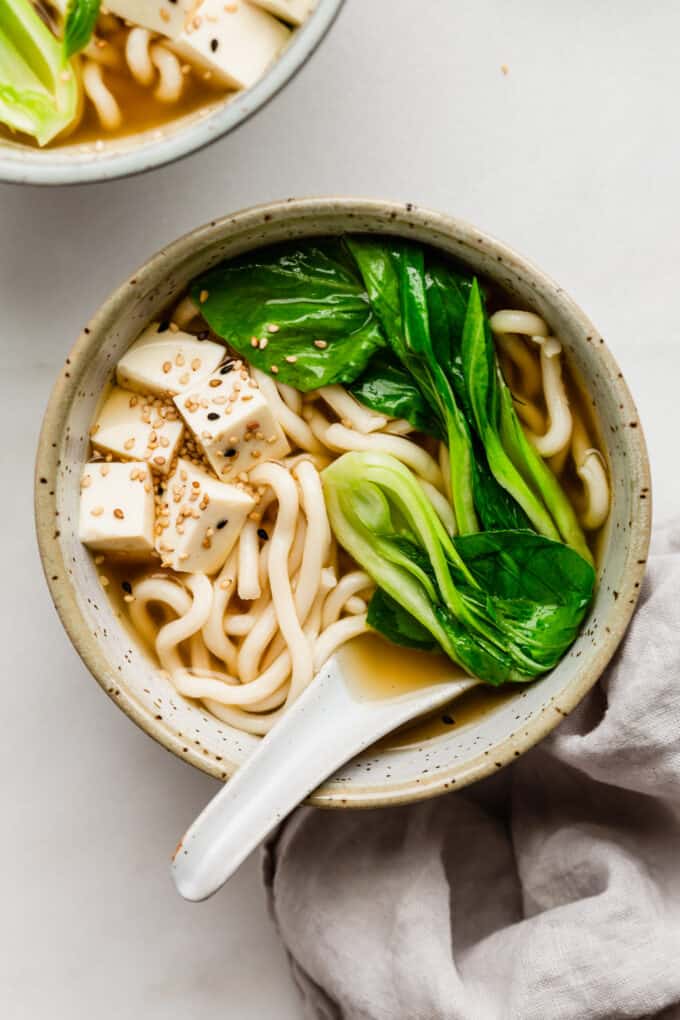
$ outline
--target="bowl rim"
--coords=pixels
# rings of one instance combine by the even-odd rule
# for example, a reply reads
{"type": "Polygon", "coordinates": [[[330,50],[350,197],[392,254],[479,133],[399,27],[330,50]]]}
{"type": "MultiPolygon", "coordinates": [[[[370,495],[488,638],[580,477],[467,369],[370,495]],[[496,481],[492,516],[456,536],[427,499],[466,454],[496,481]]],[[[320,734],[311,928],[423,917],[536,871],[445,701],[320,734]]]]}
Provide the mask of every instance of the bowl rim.
{"type": "Polygon", "coordinates": [[[617,605],[590,665],[579,671],[565,689],[517,732],[495,744],[493,755],[486,751],[463,764],[452,762],[448,768],[390,786],[360,787],[353,791],[348,783],[339,793],[320,787],[307,801],[319,807],[376,807],[414,802],[464,786],[491,775],[539,742],[575,707],[599,679],[621,641],[635,609],[645,570],[651,533],[651,477],[644,435],[632,396],[616,362],[599,333],[574,301],[547,275],[509,247],[458,218],[407,203],[348,197],[284,199],[256,206],[213,220],[187,233],[154,254],[101,304],[74,344],[52,389],[40,432],[35,467],[35,519],[40,558],[52,600],[71,642],[102,689],[138,726],[176,756],[216,778],[226,779],[236,768],[224,760],[219,767],[195,751],[182,752],[182,741],[145,711],[126,691],[111,683],[110,664],[89,629],[77,601],[74,586],[65,569],[55,521],[55,484],[62,438],[70,408],[77,395],[80,373],[77,366],[86,362],[90,348],[100,342],[106,326],[116,319],[128,302],[131,286],[140,287],[161,268],[168,271],[198,248],[223,236],[223,232],[248,231],[267,223],[318,217],[369,215],[381,219],[388,233],[391,225],[432,229],[487,253],[552,293],[553,299],[564,306],[585,335],[592,338],[618,400],[622,419],[637,425],[626,432],[644,498],[629,531],[628,571],[619,587],[617,605]]]}
{"type": "Polygon", "coordinates": [[[284,52],[255,84],[222,103],[208,115],[191,121],[160,139],[141,142],[133,148],[117,153],[92,153],[89,160],[69,159],[63,148],[36,150],[28,146],[19,146],[16,156],[2,154],[8,148],[0,143],[0,182],[41,186],[73,185],[118,179],[143,173],[190,156],[238,128],[272,100],[304,66],[319,46],[338,16],[346,0],[317,0],[317,5],[309,18],[295,32],[284,52]]]}

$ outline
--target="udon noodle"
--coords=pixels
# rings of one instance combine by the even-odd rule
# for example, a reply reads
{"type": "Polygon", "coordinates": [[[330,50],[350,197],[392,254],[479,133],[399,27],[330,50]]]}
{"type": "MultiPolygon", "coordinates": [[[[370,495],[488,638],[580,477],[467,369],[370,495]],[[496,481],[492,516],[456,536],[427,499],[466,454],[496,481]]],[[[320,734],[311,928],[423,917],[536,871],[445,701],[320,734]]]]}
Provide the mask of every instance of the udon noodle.
{"type": "MultiPolygon", "coordinates": [[[[263,461],[236,482],[256,502],[226,562],[215,576],[175,572],[166,561],[135,575],[124,601],[133,627],[153,652],[177,692],[200,702],[219,719],[250,734],[265,735],[337,648],[368,630],[367,606],[374,589],[373,580],[340,549],[330,529],[319,472],[345,451],[378,451],[393,455],[413,472],[448,533],[455,533],[449,486],[449,455],[445,443],[416,434],[408,422],[383,416],[361,405],[342,385],[331,385],[303,394],[254,368],[250,370],[291,445],[291,454],[278,461],[263,461]]],[[[581,485],[581,524],[591,532],[602,526],[610,506],[607,474],[596,442],[565,384],[562,346],[539,316],[524,311],[500,310],[490,318],[503,366],[531,443],[560,475],[571,462],[581,485]]],[[[171,312],[172,328],[199,332],[206,327],[194,302],[184,297],[171,312]]],[[[179,498],[170,481],[156,495],[157,529],[165,525],[171,500],[179,498]]],[[[195,444],[186,439],[180,455],[211,471],[195,444]]],[[[132,41],[130,49],[139,44],[140,73],[148,40],[132,41]]]]}
{"type": "MultiPolygon", "coordinates": [[[[85,93],[95,110],[101,126],[106,132],[116,132],[124,123],[124,114],[119,101],[104,77],[105,69],[127,73],[141,86],[149,90],[158,102],[164,104],[178,104],[185,90],[187,77],[193,73],[190,65],[182,62],[167,46],[147,29],[136,26],[126,27],[123,22],[106,14],[100,21],[100,34],[89,43],[83,55],[82,80],[85,93]]],[[[203,80],[209,81],[211,76],[208,70],[202,73],[203,80]]]]}

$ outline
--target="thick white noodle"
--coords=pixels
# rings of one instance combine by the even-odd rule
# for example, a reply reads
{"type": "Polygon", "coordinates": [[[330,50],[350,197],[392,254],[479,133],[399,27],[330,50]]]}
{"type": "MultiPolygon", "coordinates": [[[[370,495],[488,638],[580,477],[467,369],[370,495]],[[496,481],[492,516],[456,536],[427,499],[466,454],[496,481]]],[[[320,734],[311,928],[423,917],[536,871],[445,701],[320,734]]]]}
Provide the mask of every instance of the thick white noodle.
{"type": "Polygon", "coordinates": [[[235,728],[256,736],[263,736],[267,734],[281,717],[285,710],[285,706],[270,714],[261,716],[238,709],[223,705],[209,699],[203,699],[206,706],[218,719],[235,728]]]}
{"type": "MultiPolygon", "coordinates": [[[[260,662],[269,644],[277,632],[277,616],[269,594],[263,599],[255,603],[250,613],[253,618],[253,623],[240,647],[238,655],[238,668],[241,679],[247,683],[256,676],[260,662]]],[[[291,578],[295,578],[299,570],[305,548],[306,524],[300,514],[297,521],[296,533],[288,558],[288,573],[291,578]]],[[[260,575],[263,589],[268,586],[270,542],[266,542],[262,548],[261,563],[265,562],[266,570],[264,581],[260,575]]],[[[281,648],[286,646],[282,640],[281,648]]]]}
{"type": "Polygon", "coordinates": [[[165,103],[174,103],[180,98],[184,84],[184,77],[181,70],[181,64],[176,55],[160,43],[153,43],[149,50],[151,60],[159,72],[159,81],[154,93],[156,99],[165,103]]]}
{"type": "Polygon", "coordinates": [[[533,337],[548,337],[549,329],[543,318],[533,313],[520,310],[510,310],[506,309],[497,311],[490,317],[489,324],[493,332],[497,334],[507,333],[512,334],[520,334],[533,337]]]}
{"type": "Polygon", "coordinates": [[[193,597],[190,609],[177,619],[166,624],[159,630],[156,640],[156,652],[163,668],[168,670],[172,675],[183,668],[177,646],[202,628],[207,621],[211,610],[213,593],[211,581],[204,574],[188,574],[184,582],[193,597]]]}
{"type": "Polygon", "coordinates": [[[315,643],[313,665],[314,672],[318,672],[335,650],[347,641],[369,630],[365,613],[341,619],[330,626],[322,633],[315,643]]]}
{"type": "Polygon", "coordinates": [[[568,446],[572,432],[572,417],[562,377],[562,346],[555,337],[550,337],[547,325],[539,316],[529,312],[505,309],[497,312],[490,318],[490,326],[507,355],[514,360],[523,375],[527,396],[533,396],[537,388],[533,372],[529,366],[530,358],[528,351],[522,349],[515,334],[522,334],[540,346],[540,365],[541,383],[548,416],[548,426],[545,432],[538,432],[538,410],[530,401],[516,400],[517,413],[527,425],[527,436],[534,447],[545,458],[553,457],[568,446]],[[514,340],[505,335],[515,335],[514,340]]]}
{"type": "Polygon", "coordinates": [[[374,587],[374,583],[366,572],[357,570],[344,575],[329,592],[323,604],[321,624],[322,631],[338,620],[347,602],[358,593],[374,587]]]}
{"type": "Polygon", "coordinates": [[[388,423],[389,419],[372,411],[361,404],[343,387],[339,385],[329,385],[319,389],[318,393],[335,412],[342,423],[362,433],[367,434],[384,428],[388,423]]]}
{"type": "Polygon", "coordinates": [[[223,623],[228,605],[235,588],[238,559],[238,552],[233,551],[214,582],[211,609],[208,619],[204,625],[202,633],[206,646],[216,657],[224,662],[231,673],[235,673],[237,668],[237,655],[236,648],[226,635],[223,623]]]}
{"type": "Polygon", "coordinates": [[[260,598],[261,588],[258,574],[259,552],[258,525],[253,521],[246,521],[241,530],[238,547],[238,596],[243,600],[250,601],[260,598]]]}
{"type": "Polygon", "coordinates": [[[252,628],[255,622],[255,616],[253,612],[242,614],[226,614],[224,618],[224,633],[230,636],[246,636],[252,628]]]}
{"type": "Polygon", "coordinates": [[[302,408],[302,397],[299,391],[293,387],[283,383],[276,383],[277,389],[281,397],[292,412],[299,416],[302,408]]]}
{"type": "Polygon", "coordinates": [[[543,388],[549,423],[547,431],[540,436],[533,432],[528,432],[528,438],[541,455],[546,458],[556,455],[567,446],[571,437],[572,429],[572,417],[562,377],[561,344],[552,336],[541,341],[540,354],[543,388]]]}
{"type": "Polygon", "coordinates": [[[576,471],[584,487],[586,499],[585,509],[581,516],[582,526],[589,530],[595,530],[603,525],[609,513],[610,495],[607,474],[599,451],[592,446],[590,439],[581,421],[575,417],[573,435],[572,454],[576,471]]]}
{"type": "Polygon", "coordinates": [[[134,601],[129,604],[130,619],[134,627],[154,650],[159,627],[151,617],[149,611],[149,603],[154,602],[170,606],[177,615],[181,616],[188,612],[191,606],[191,598],[185,590],[173,581],[169,579],[148,577],[136,582],[132,588],[134,601]]]}
{"type": "Polygon", "coordinates": [[[271,592],[280,629],[291,654],[292,662],[291,690],[298,692],[305,688],[313,677],[310,648],[297,616],[288,570],[288,556],[292,543],[299,506],[296,485],[289,473],[280,465],[270,462],[259,465],[249,474],[254,485],[262,484],[270,485],[278,496],[278,513],[270,543],[268,572],[271,592]]]}
{"type": "Polygon", "coordinates": [[[400,436],[404,436],[416,431],[413,425],[405,419],[390,419],[382,431],[386,433],[400,436]]]}
{"type": "Polygon", "coordinates": [[[307,407],[304,412],[307,417],[313,433],[328,447],[339,452],[352,451],[372,452],[373,451],[391,454],[423,478],[441,490],[443,486],[442,474],[438,464],[428,453],[414,442],[402,437],[384,434],[365,435],[337,423],[332,424],[315,408],[307,407]]]}
{"type": "Polygon", "coordinates": [[[125,46],[125,58],[131,73],[137,82],[145,87],[151,85],[156,77],[156,73],[151,59],[150,52],[151,33],[147,29],[139,27],[133,27],[128,33],[125,46]]]}
{"type": "Polygon", "coordinates": [[[288,469],[292,471],[301,462],[306,461],[314,465],[317,471],[322,472],[334,459],[330,453],[327,455],[322,454],[304,453],[305,452],[291,455],[282,459],[280,463],[288,469]]]}
{"type": "Polygon", "coordinates": [[[316,453],[328,452],[313,434],[307,422],[290,408],[282,398],[276,384],[271,377],[257,369],[253,369],[252,374],[259,386],[265,398],[273,409],[276,417],[285,434],[299,447],[305,452],[316,453]]]}
{"type": "Polygon", "coordinates": [[[114,131],[122,125],[122,114],[117,101],[103,80],[101,67],[92,60],[85,60],[83,64],[82,77],[83,86],[85,93],[92,103],[102,126],[105,130],[114,131]]]}

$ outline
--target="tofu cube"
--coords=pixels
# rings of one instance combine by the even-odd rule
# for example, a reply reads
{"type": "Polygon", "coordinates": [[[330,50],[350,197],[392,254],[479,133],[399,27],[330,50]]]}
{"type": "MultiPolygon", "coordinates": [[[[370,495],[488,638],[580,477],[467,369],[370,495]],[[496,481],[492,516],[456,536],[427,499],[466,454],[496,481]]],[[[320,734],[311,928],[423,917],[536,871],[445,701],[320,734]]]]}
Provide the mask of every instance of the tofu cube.
{"type": "Polygon", "coordinates": [[[166,493],[161,505],[160,521],[167,520],[168,524],[156,539],[156,547],[164,564],[178,571],[212,574],[221,568],[236,542],[247,516],[255,506],[254,500],[240,488],[219,481],[188,460],[180,459],[176,470],[168,480],[166,493]]]}
{"type": "Polygon", "coordinates": [[[227,363],[220,369],[202,381],[201,385],[175,397],[175,403],[205,456],[219,478],[228,480],[251,470],[260,463],[281,458],[289,452],[289,444],[269,404],[258,385],[245,369],[242,362],[227,363]]]}
{"type": "Polygon", "coordinates": [[[144,559],[154,557],[154,500],[153,479],[146,463],[86,463],[81,478],[79,533],[80,541],[92,550],[122,557],[144,559]]]}
{"type": "Polygon", "coordinates": [[[316,0],[251,0],[255,5],[264,9],[287,23],[299,26],[305,21],[316,7],[316,0]]]}
{"type": "Polygon", "coordinates": [[[172,43],[171,47],[181,58],[205,71],[211,72],[212,81],[232,89],[246,89],[258,81],[280,53],[290,37],[290,30],[279,21],[260,8],[242,0],[226,6],[223,0],[204,0],[193,19],[189,20],[185,29],[172,43]]]}
{"type": "Polygon", "coordinates": [[[168,417],[161,417],[159,406],[153,401],[115,386],[106,398],[90,433],[92,444],[97,450],[112,454],[116,457],[148,461],[152,471],[166,475],[179,451],[184,429],[183,423],[172,403],[163,405],[168,417]]]}
{"type": "Polygon", "coordinates": [[[181,34],[190,11],[194,8],[195,4],[190,0],[142,0],[107,0],[106,7],[110,12],[136,25],[175,39],[181,34]]]}
{"type": "Polygon", "coordinates": [[[200,340],[195,336],[181,331],[173,332],[156,322],[148,326],[118,362],[117,369],[117,380],[120,386],[145,395],[172,396],[193,385],[198,379],[214,370],[221,362],[225,354],[225,346],[208,340],[200,340]]]}

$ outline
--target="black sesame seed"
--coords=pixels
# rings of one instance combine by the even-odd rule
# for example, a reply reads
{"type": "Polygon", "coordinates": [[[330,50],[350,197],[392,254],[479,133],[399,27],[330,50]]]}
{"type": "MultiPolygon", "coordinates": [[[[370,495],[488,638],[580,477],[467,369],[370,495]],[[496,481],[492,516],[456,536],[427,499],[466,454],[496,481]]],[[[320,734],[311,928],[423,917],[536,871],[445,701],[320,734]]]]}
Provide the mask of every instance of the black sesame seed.
{"type": "Polygon", "coordinates": [[[441,718],[442,718],[442,722],[447,725],[453,725],[455,722],[454,718],[448,714],[444,714],[441,718]]]}
{"type": "Polygon", "coordinates": [[[232,371],[233,367],[233,362],[226,362],[220,369],[220,374],[225,375],[232,371]]]}
{"type": "Polygon", "coordinates": [[[164,320],[159,323],[157,332],[160,333],[166,332],[169,328],[170,324],[169,320],[164,320]]]}
{"type": "Polygon", "coordinates": [[[232,448],[228,448],[230,449],[225,450],[224,455],[226,457],[234,457],[237,453],[236,449],[232,448]]]}
{"type": "Polygon", "coordinates": [[[202,330],[197,334],[197,338],[199,341],[203,341],[208,339],[210,334],[209,330],[202,330]]]}
{"type": "Polygon", "coordinates": [[[267,532],[264,528],[260,528],[257,530],[257,534],[260,539],[264,541],[267,541],[269,537],[267,532]]]}
{"type": "Polygon", "coordinates": [[[210,42],[210,47],[212,52],[215,52],[217,49],[219,44],[217,39],[213,38],[210,42]]]}
{"type": "Polygon", "coordinates": [[[121,586],[122,586],[123,591],[127,593],[127,594],[131,594],[132,592],[132,586],[130,582],[128,581],[123,581],[121,586]]]}
{"type": "Polygon", "coordinates": [[[219,414],[215,412],[209,412],[207,416],[208,421],[209,420],[214,421],[219,419],[219,414]]]}
{"type": "Polygon", "coordinates": [[[219,530],[223,529],[228,523],[228,519],[221,519],[215,526],[217,530],[219,530]]]}

